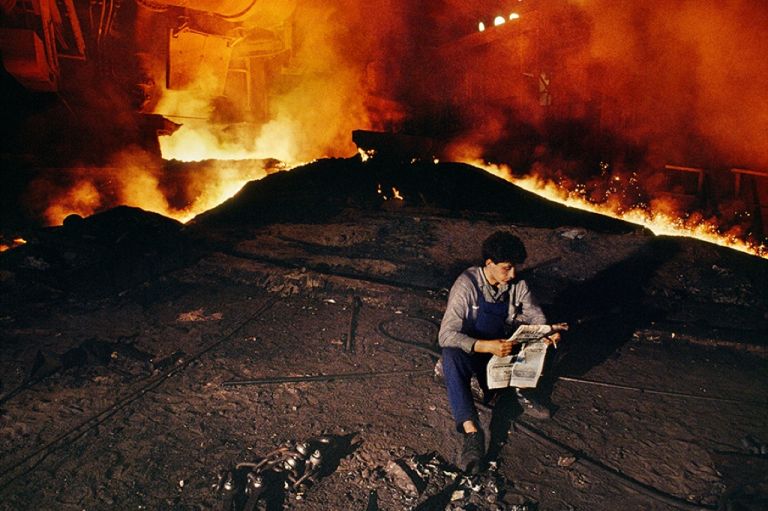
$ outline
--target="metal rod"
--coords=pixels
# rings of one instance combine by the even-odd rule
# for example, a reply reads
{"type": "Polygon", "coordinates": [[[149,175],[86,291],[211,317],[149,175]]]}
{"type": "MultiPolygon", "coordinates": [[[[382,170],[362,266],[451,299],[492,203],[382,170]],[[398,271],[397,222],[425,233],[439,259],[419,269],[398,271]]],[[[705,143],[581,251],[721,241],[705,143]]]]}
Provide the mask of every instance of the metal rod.
{"type": "Polygon", "coordinates": [[[711,396],[698,395],[679,392],[658,390],[631,386],[578,378],[562,376],[555,378],[560,381],[579,383],[611,388],[633,391],[657,395],[662,395],[683,398],[688,398],[712,401],[745,404],[751,404],[768,405],[768,402],[752,400],[742,400],[711,396]]]}
{"type": "Polygon", "coordinates": [[[249,380],[232,380],[223,382],[221,386],[228,387],[246,385],[265,385],[287,383],[310,382],[314,382],[338,380],[363,379],[372,377],[402,375],[419,375],[432,374],[434,370],[430,368],[414,370],[413,369],[375,372],[346,373],[323,375],[314,375],[291,377],[284,376],[249,380]]]}
{"type": "Polygon", "coordinates": [[[348,332],[345,345],[345,351],[350,352],[354,352],[354,338],[357,320],[358,313],[360,308],[362,304],[361,300],[358,296],[354,296],[352,300],[352,309],[348,332]]]}

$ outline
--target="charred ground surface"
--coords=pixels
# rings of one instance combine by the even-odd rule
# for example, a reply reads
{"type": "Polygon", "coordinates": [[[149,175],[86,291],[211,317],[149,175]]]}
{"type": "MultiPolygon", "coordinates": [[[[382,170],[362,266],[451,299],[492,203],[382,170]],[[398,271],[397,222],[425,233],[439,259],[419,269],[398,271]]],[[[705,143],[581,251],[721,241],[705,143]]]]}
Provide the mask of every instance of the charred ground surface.
{"type": "Polygon", "coordinates": [[[186,226],[139,210],[122,208],[46,231],[30,243],[2,255],[0,443],[1,509],[215,509],[221,495],[212,488],[219,472],[242,462],[256,463],[282,444],[326,436],[334,441],[315,483],[305,493],[285,492],[277,475],[260,505],[269,509],[650,509],[698,508],[765,509],[768,459],[759,451],[768,441],[766,346],[768,311],[765,261],[691,240],[657,238],[626,225],[547,204],[481,172],[462,166],[366,166],[354,160],[327,160],[249,184],[238,196],[186,226]],[[432,376],[436,330],[452,280],[477,258],[478,243],[497,228],[512,231],[524,240],[530,254],[525,274],[553,321],[569,321],[573,327],[556,353],[544,389],[556,412],[550,421],[531,421],[503,397],[496,412],[481,415],[491,441],[491,464],[481,477],[464,480],[451,464],[461,441],[454,432],[442,383],[432,376]],[[322,375],[317,381],[224,385],[233,381],[322,375]],[[382,197],[394,186],[405,200],[382,197]]]}

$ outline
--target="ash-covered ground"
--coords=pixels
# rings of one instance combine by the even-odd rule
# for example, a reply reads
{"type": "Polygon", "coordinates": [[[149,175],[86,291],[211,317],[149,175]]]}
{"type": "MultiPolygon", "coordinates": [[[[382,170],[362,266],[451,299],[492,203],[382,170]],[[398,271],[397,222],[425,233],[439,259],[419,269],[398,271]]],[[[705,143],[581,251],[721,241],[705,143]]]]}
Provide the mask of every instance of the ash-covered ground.
{"type": "Polygon", "coordinates": [[[321,161],[248,184],[236,197],[185,225],[138,209],[120,208],[37,232],[27,245],[0,254],[0,375],[0,509],[217,509],[234,494],[232,508],[316,510],[480,509],[485,510],[768,509],[768,374],[765,356],[768,343],[768,265],[764,260],[693,240],[656,237],[631,225],[547,203],[477,169],[458,164],[392,164],[354,159],[321,161]],[[499,228],[522,237],[530,253],[523,272],[553,322],[570,322],[571,329],[552,357],[541,390],[555,412],[548,422],[529,419],[504,395],[482,418],[490,444],[486,471],[465,479],[452,464],[461,440],[455,432],[442,383],[433,374],[436,331],[451,283],[465,267],[478,263],[480,241],[499,228]],[[264,476],[261,497],[249,501],[241,491],[250,470],[264,476]],[[307,456],[284,466],[304,441],[323,458],[313,470],[307,456]],[[229,470],[235,479],[232,493],[219,477],[229,470]]]}

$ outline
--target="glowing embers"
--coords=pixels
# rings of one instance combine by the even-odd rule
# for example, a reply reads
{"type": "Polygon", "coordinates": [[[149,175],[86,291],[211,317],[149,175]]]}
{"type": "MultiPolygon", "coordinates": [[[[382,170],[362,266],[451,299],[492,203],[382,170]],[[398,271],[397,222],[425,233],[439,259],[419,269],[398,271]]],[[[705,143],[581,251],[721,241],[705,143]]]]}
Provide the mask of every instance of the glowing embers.
{"type": "Polygon", "coordinates": [[[20,238],[14,238],[10,243],[6,243],[0,242],[0,253],[8,250],[14,248],[21,246],[27,243],[26,239],[20,238]]]}
{"type": "MultiPolygon", "coordinates": [[[[503,25],[508,21],[512,21],[520,19],[520,14],[516,12],[511,12],[507,18],[501,15],[495,16],[492,21],[492,26],[497,27],[503,25]]],[[[478,24],[478,32],[484,32],[487,27],[485,22],[481,21],[478,24]]]]}
{"type": "Polygon", "coordinates": [[[376,150],[374,149],[366,149],[358,148],[358,152],[363,162],[366,162],[373,158],[376,154],[376,150]]]}
{"type": "Polygon", "coordinates": [[[383,189],[381,184],[377,184],[377,194],[381,196],[384,201],[391,199],[403,201],[404,199],[400,192],[397,188],[393,186],[391,187],[392,195],[390,196],[384,193],[383,189]]]}
{"type": "Polygon", "coordinates": [[[768,259],[768,246],[744,240],[738,237],[741,232],[721,232],[715,220],[707,218],[700,214],[694,213],[680,216],[673,205],[665,203],[663,199],[654,199],[649,202],[638,202],[626,207],[621,200],[611,200],[633,187],[637,176],[631,175],[625,182],[623,178],[614,175],[609,181],[609,187],[603,195],[603,202],[597,202],[584,184],[575,185],[573,190],[566,189],[553,181],[532,176],[515,177],[507,167],[475,161],[465,161],[470,164],[481,168],[524,189],[547,199],[567,206],[608,216],[646,227],[656,235],[665,235],[690,237],[768,259]]]}

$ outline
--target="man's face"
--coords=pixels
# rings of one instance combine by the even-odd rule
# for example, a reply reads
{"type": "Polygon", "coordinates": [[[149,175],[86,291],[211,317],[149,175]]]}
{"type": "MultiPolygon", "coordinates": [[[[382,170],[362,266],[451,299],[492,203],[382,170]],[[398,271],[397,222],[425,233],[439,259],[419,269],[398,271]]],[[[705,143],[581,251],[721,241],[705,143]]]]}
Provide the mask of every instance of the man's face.
{"type": "Polygon", "coordinates": [[[515,264],[510,262],[504,262],[496,263],[489,259],[486,262],[486,276],[491,284],[506,283],[514,279],[516,270],[515,264]]]}

